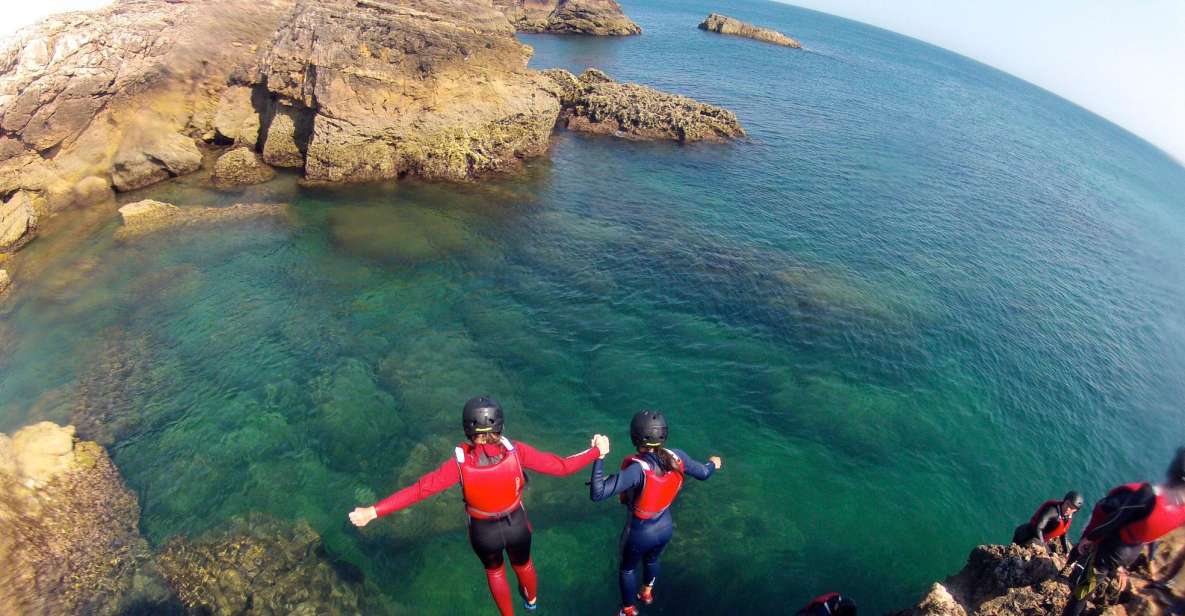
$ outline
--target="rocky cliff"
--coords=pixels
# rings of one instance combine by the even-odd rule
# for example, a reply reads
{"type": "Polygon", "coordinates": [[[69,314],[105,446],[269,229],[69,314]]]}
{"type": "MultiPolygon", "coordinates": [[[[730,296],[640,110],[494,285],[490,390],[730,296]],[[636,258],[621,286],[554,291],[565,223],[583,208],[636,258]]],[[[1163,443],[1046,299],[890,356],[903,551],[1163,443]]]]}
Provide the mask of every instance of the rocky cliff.
{"type": "Polygon", "coordinates": [[[604,36],[622,36],[640,34],[642,29],[624,14],[619,4],[614,0],[493,0],[495,6],[502,11],[517,29],[524,32],[597,35],[604,36]]]}
{"type": "Polygon", "coordinates": [[[712,13],[707,16],[704,21],[699,24],[699,29],[724,34],[744,37],[793,48],[801,48],[800,42],[777,31],[760,27],[723,15],[712,13]]]}
{"type": "MultiPolygon", "coordinates": [[[[310,182],[344,182],[388,179],[410,174],[430,179],[465,180],[516,168],[523,159],[544,154],[562,108],[561,93],[552,77],[525,68],[532,49],[514,39],[514,27],[499,8],[517,16],[546,14],[546,31],[625,34],[639,31],[612,0],[572,0],[501,3],[498,8],[482,0],[119,0],[104,10],[55,16],[0,42],[0,252],[12,252],[33,237],[44,218],[70,206],[89,204],[202,168],[208,150],[238,145],[238,151],[216,171],[216,180],[228,185],[256,181],[271,175],[248,151],[255,151],[268,166],[298,168],[310,182]]],[[[672,98],[657,106],[647,104],[641,115],[688,112],[687,99],[672,98]]],[[[611,106],[659,100],[623,85],[611,106]]],[[[565,123],[576,129],[573,119],[600,113],[592,104],[570,114],[565,123]]],[[[620,133],[646,139],[648,131],[627,128],[620,133]]],[[[593,121],[598,132],[609,126],[593,121]]],[[[662,130],[652,138],[669,138],[662,130]]]]}
{"type": "MultiPolygon", "coordinates": [[[[1051,555],[1038,548],[1016,546],[982,545],[972,551],[964,568],[957,574],[940,583],[935,583],[923,599],[911,609],[900,612],[894,616],[1059,616],[1069,600],[1071,591],[1068,580],[1060,574],[1066,570],[1066,559],[1060,555],[1051,555]]],[[[1086,614],[1093,616],[1158,616],[1164,614],[1178,614],[1185,610],[1185,597],[1180,590],[1161,589],[1148,583],[1150,579],[1172,571],[1185,556],[1185,528],[1170,535],[1160,542],[1150,562],[1141,559],[1130,577],[1132,588],[1122,593],[1115,583],[1097,590],[1086,614]]],[[[1185,588],[1185,572],[1177,570],[1170,586],[1175,589],[1185,588]]]]}

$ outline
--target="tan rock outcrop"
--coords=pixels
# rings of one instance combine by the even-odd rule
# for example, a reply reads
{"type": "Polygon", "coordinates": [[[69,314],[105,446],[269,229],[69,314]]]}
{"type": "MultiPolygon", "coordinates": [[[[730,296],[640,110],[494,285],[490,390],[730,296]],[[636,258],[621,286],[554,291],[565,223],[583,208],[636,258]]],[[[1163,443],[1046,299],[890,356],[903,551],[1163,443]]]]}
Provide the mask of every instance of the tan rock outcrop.
{"type": "Polygon", "coordinates": [[[0,269],[0,296],[2,296],[8,289],[11,285],[11,280],[9,275],[7,271],[3,269],[0,269]]]}
{"type": "Polygon", "coordinates": [[[606,36],[622,36],[640,34],[643,30],[623,13],[620,5],[614,0],[493,0],[495,6],[501,10],[519,31],[537,33],[580,34],[606,36]]]}
{"type": "Polygon", "coordinates": [[[260,110],[256,108],[257,90],[248,86],[232,85],[226,89],[220,97],[214,113],[213,124],[217,140],[255,148],[260,138],[260,110]]]}
{"type": "Polygon", "coordinates": [[[733,35],[793,48],[801,48],[802,46],[800,42],[775,30],[760,27],[723,15],[712,13],[707,16],[704,21],[699,24],[700,29],[723,34],[733,35]]]}
{"type": "Polygon", "coordinates": [[[44,422],[21,429],[10,438],[0,434],[0,563],[0,614],[119,614],[133,606],[151,611],[151,606],[162,606],[169,601],[169,592],[156,572],[146,543],[138,532],[139,508],[135,494],[126,488],[106,452],[95,443],[75,440],[73,428],[44,422]]]}
{"type": "Polygon", "coordinates": [[[287,213],[289,207],[285,204],[241,203],[226,207],[178,207],[174,205],[153,200],[144,200],[122,206],[119,211],[124,225],[115,234],[116,238],[123,240],[163,230],[192,225],[225,223],[256,218],[281,217],[287,213]]]}
{"type": "Polygon", "coordinates": [[[112,177],[115,188],[120,191],[130,191],[150,185],[169,178],[194,172],[200,168],[202,160],[202,154],[193,140],[181,134],[169,132],[160,132],[125,143],[113,161],[112,177]]]}
{"type": "Polygon", "coordinates": [[[558,124],[570,130],[608,135],[631,140],[673,140],[681,143],[699,141],[720,141],[742,137],[746,135],[735,115],[727,110],[637,84],[616,82],[599,70],[589,68],[578,78],[560,68],[546,71],[565,107],[558,124]]]}
{"type": "Polygon", "coordinates": [[[13,251],[30,238],[37,223],[37,214],[33,201],[26,192],[21,191],[16,193],[6,201],[0,203],[0,251],[13,251]]]}
{"type": "Polygon", "coordinates": [[[212,178],[213,182],[219,186],[235,186],[255,184],[266,182],[275,177],[275,171],[261,160],[260,156],[247,147],[238,147],[221,155],[215,163],[212,178]]]}
{"type": "Polygon", "coordinates": [[[115,197],[111,186],[106,179],[96,176],[88,176],[75,185],[73,190],[76,204],[84,206],[97,204],[109,201],[115,197]]]}

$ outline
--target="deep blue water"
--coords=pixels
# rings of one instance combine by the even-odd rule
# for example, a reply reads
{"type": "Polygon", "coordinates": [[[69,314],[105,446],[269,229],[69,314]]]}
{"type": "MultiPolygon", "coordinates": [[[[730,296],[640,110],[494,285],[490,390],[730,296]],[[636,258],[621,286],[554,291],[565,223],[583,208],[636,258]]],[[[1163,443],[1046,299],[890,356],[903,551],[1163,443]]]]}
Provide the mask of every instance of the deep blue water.
{"type": "MultiPolygon", "coordinates": [[[[475,187],[405,183],[332,189],[299,189],[289,176],[243,193],[214,194],[186,180],[141,193],[184,204],[286,198],[296,219],[117,244],[113,212],[92,213],[26,250],[36,268],[0,320],[0,429],[43,418],[69,422],[79,408],[115,407],[114,459],[142,500],[144,532],[156,546],[178,532],[197,533],[250,510],[307,520],[325,537],[330,555],[356,563],[390,604],[428,615],[491,612],[454,492],[358,532],[344,524],[346,511],[402,486],[449,456],[462,401],[483,390],[504,399],[510,435],[554,451],[578,451],[594,431],[608,432],[622,455],[631,414],[642,407],[663,409],[673,420],[672,443],[701,458],[719,452],[727,466],[716,478],[685,490],[653,613],[778,614],[826,590],[843,590],[874,614],[909,605],[935,580],[959,568],[974,544],[1005,541],[1040,502],[1074,487],[1093,499],[1114,483],[1158,477],[1173,448],[1185,442],[1185,170],[1147,143],[1063,99],[974,61],[893,33],[794,7],[747,0],[629,2],[624,8],[646,31],[625,40],[526,35],[535,68],[596,66],[614,75],[734,109],[750,136],[736,143],[676,146],[559,133],[547,159],[532,162],[524,174],[475,187]],[[805,42],[803,52],[698,31],[694,26],[711,10],[776,28],[805,42]]],[[[583,473],[570,479],[535,478],[529,496],[544,604],[552,614],[612,613],[616,605],[614,544],[623,516],[616,505],[588,503],[583,473]]]]}

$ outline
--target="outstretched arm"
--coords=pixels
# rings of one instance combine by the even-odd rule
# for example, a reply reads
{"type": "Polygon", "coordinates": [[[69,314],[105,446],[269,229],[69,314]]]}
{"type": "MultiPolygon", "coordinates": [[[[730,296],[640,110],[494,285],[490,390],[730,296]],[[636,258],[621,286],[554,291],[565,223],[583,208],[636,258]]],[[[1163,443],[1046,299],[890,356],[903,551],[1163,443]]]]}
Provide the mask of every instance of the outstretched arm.
{"type": "Polygon", "coordinates": [[[719,468],[718,457],[713,456],[708,463],[702,463],[692,458],[683,451],[678,449],[671,450],[679,457],[683,464],[685,474],[689,475],[699,480],[707,480],[719,468]]]}
{"type": "Polygon", "coordinates": [[[440,465],[437,469],[422,476],[413,484],[394,493],[370,507],[359,507],[350,514],[351,521],[358,526],[364,526],[375,518],[387,515],[421,501],[432,495],[443,491],[460,482],[460,476],[456,462],[450,459],[440,465]]]}
{"type": "Polygon", "coordinates": [[[593,464],[590,484],[590,496],[591,500],[598,502],[635,488],[643,482],[643,474],[641,468],[636,464],[631,464],[617,474],[606,476],[603,467],[603,460],[597,459],[593,464]]]}
{"type": "Polygon", "coordinates": [[[565,476],[573,474],[591,464],[598,456],[598,448],[592,447],[579,453],[566,457],[562,457],[556,454],[538,450],[524,443],[515,441],[515,445],[523,465],[526,469],[553,476],[565,476]]]}

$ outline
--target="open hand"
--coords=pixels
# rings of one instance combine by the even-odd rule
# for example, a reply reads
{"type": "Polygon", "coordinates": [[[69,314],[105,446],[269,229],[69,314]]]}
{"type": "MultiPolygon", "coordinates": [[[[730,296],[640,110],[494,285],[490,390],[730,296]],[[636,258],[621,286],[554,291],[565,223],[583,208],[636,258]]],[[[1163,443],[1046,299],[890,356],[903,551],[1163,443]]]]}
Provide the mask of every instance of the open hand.
{"type": "Polygon", "coordinates": [[[716,470],[720,470],[722,467],[722,461],[721,457],[717,456],[711,456],[707,459],[715,466],[716,470]]]}
{"type": "Polygon", "coordinates": [[[350,520],[356,527],[363,527],[378,517],[374,507],[359,507],[349,513],[350,520]]]}

